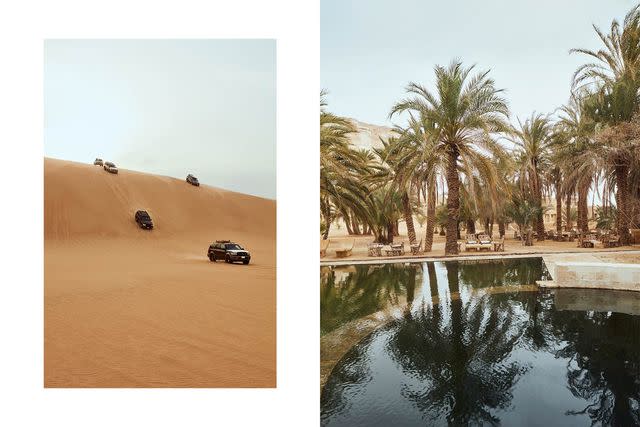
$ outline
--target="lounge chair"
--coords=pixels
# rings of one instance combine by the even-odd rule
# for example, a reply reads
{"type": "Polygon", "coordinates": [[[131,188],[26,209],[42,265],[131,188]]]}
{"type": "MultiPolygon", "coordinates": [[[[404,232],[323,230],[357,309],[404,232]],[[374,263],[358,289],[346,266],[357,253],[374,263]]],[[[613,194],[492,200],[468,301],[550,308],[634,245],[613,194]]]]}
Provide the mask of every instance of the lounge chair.
{"type": "Polygon", "coordinates": [[[607,248],[620,246],[620,238],[617,234],[611,233],[605,233],[600,236],[600,241],[597,247],[600,247],[607,248]]]}
{"type": "Polygon", "coordinates": [[[465,251],[468,251],[472,249],[476,250],[476,251],[480,249],[480,243],[476,237],[475,235],[467,235],[465,241],[465,251]]]}
{"type": "Polygon", "coordinates": [[[345,258],[351,256],[353,247],[354,247],[355,242],[355,238],[354,240],[353,238],[351,246],[348,248],[338,249],[334,252],[336,252],[336,257],[339,258],[345,258]]]}
{"type": "Polygon", "coordinates": [[[421,250],[422,242],[422,238],[418,244],[416,244],[410,245],[410,248],[412,255],[416,255],[420,254],[421,250]]]}
{"type": "Polygon", "coordinates": [[[391,244],[389,245],[390,249],[385,251],[388,257],[389,256],[400,256],[405,254],[404,242],[403,242],[399,244],[391,244]]]}
{"type": "Polygon", "coordinates": [[[479,249],[484,249],[491,250],[493,247],[493,243],[490,237],[486,234],[483,234],[478,236],[479,245],[479,249]]]}
{"type": "Polygon", "coordinates": [[[595,235],[590,233],[581,233],[579,234],[578,235],[578,240],[577,247],[582,248],[593,248],[599,243],[595,235]]]}
{"type": "Polygon", "coordinates": [[[606,241],[605,242],[605,247],[617,247],[621,246],[620,240],[620,236],[616,234],[612,234],[608,236],[606,241]]]}
{"type": "Polygon", "coordinates": [[[330,242],[330,239],[325,239],[320,241],[320,256],[321,258],[326,256],[326,252],[330,242]]]}
{"type": "Polygon", "coordinates": [[[382,256],[382,249],[384,246],[383,244],[377,243],[374,242],[367,245],[368,249],[368,256],[372,257],[379,256],[377,257],[382,256]]]}

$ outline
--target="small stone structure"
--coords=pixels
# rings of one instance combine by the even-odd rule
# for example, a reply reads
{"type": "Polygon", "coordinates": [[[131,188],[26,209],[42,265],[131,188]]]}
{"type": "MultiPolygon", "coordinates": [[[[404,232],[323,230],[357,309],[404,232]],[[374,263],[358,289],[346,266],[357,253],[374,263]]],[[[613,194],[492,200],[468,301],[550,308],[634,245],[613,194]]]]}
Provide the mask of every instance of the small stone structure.
{"type": "Polygon", "coordinates": [[[590,288],[634,290],[640,291],[640,264],[595,262],[578,262],[556,261],[553,270],[553,280],[546,282],[539,282],[540,286],[553,287],[590,288]]]}

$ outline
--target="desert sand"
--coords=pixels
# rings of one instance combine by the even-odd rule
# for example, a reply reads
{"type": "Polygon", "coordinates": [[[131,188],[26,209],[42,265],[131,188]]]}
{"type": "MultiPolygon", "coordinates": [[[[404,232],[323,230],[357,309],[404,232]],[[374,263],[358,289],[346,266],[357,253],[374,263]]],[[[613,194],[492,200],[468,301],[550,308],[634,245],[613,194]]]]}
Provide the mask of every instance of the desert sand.
{"type": "Polygon", "coordinates": [[[44,167],[44,387],[276,387],[276,201],[206,186],[193,187],[181,179],[152,175],[121,169],[118,175],[108,174],[102,167],[46,158],[44,167]],[[206,256],[208,245],[216,239],[232,239],[251,251],[252,259],[249,265],[210,262],[206,256]],[[138,208],[148,210],[156,227],[151,231],[139,229],[132,216],[138,208]]]}
{"type": "MultiPolygon", "coordinates": [[[[370,235],[349,236],[344,226],[338,228],[333,226],[328,237],[330,241],[326,252],[326,256],[321,258],[321,265],[326,264],[360,262],[374,263],[385,260],[396,260],[400,262],[407,262],[413,259],[417,261],[423,258],[443,258],[497,256],[516,255],[555,253],[583,253],[587,254],[598,253],[618,253],[626,251],[637,251],[640,247],[640,243],[627,246],[612,248],[577,248],[577,241],[571,242],[559,242],[547,239],[543,241],[534,240],[534,246],[523,246],[520,240],[514,238],[513,230],[509,229],[506,234],[504,252],[482,251],[465,251],[464,246],[458,256],[445,256],[444,251],[446,236],[435,234],[431,252],[423,252],[418,255],[412,255],[409,248],[409,241],[404,223],[400,223],[399,236],[394,237],[394,243],[404,243],[406,252],[405,256],[387,256],[383,249],[383,257],[369,257],[367,244],[374,242],[374,237],[370,235]],[[347,258],[336,258],[336,250],[351,247],[353,241],[353,248],[352,255],[347,258]]],[[[416,223],[415,227],[418,242],[425,240],[426,228],[416,223]]],[[[496,226],[493,238],[498,239],[496,226]]],[[[386,245],[384,249],[390,249],[386,245]]],[[[466,235],[463,230],[462,236],[466,235]]]]}

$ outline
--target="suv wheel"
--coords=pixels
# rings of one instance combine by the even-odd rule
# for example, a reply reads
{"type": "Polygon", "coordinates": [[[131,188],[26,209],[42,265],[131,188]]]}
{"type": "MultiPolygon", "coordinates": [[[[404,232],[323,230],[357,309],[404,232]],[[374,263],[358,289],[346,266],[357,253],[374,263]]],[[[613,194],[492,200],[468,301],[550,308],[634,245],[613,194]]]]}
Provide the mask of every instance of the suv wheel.
{"type": "Polygon", "coordinates": [[[225,258],[225,262],[230,263],[231,263],[231,260],[228,254],[227,256],[226,254],[225,258]]]}
{"type": "Polygon", "coordinates": [[[244,265],[248,265],[249,263],[249,261],[248,260],[244,260],[243,263],[244,265]]]}
{"type": "Polygon", "coordinates": [[[212,253],[210,253],[209,256],[210,261],[212,262],[216,262],[215,255],[212,253]]]}

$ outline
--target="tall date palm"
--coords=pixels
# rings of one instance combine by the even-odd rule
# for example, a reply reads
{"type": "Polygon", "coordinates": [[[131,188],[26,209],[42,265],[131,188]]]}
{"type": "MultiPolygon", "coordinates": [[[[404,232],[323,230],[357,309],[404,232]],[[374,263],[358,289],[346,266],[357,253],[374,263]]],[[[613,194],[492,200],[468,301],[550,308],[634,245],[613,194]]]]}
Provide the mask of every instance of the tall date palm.
{"type": "MultiPolygon", "coordinates": [[[[528,190],[529,195],[536,205],[543,206],[543,190],[544,184],[543,180],[546,170],[550,169],[551,124],[547,117],[541,114],[533,113],[524,123],[518,120],[519,128],[513,128],[508,139],[516,145],[516,149],[519,153],[520,181],[523,190],[528,190]]],[[[545,230],[542,210],[540,210],[535,222],[538,240],[544,240],[545,230]]]]}
{"type": "Polygon", "coordinates": [[[418,83],[411,82],[407,87],[408,98],[401,101],[393,106],[390,116],[404,112],[414,112],[424,120],[438,130],[439,138],[437,142],[446,156],[447,209],[448,213],[445,254],[458,254],[457,235],[460,207],[460,182],[459,169],[469,170],[472,165],[459,163],[461,158],[474,159],[481,169],[492,168],[486,153],[501,153],[503,149],[489,136],[494,133],[506,131],[508,127],[507,120],[509,114],[506,100],[501,96],[502,90],[496,88],[493,80],[488,76],[489,70],[472,75],[475,66],[465,67],[461,62],[453,61],[448,67],[436,66],[434,71],[436,76],[435,91],[431,91],[418,83]]]}

